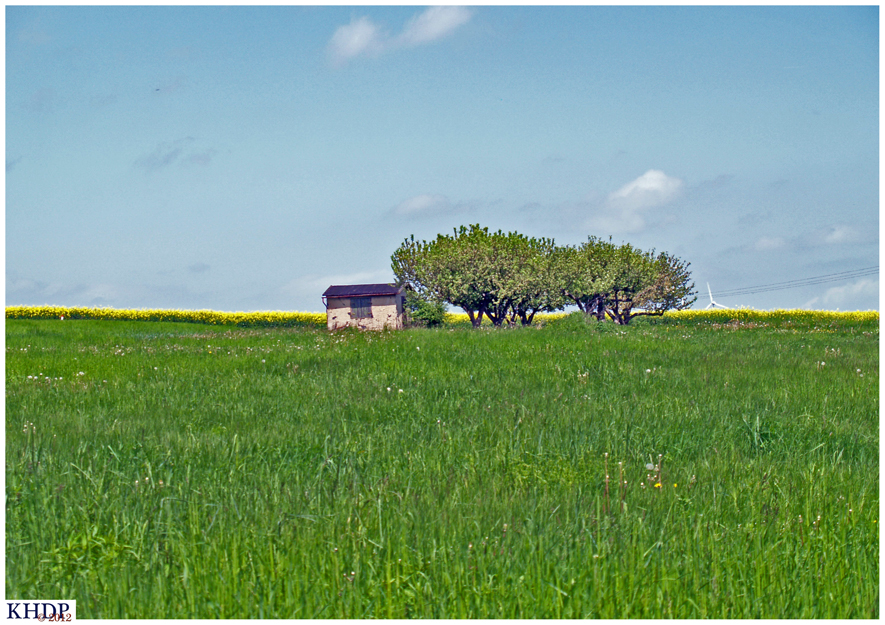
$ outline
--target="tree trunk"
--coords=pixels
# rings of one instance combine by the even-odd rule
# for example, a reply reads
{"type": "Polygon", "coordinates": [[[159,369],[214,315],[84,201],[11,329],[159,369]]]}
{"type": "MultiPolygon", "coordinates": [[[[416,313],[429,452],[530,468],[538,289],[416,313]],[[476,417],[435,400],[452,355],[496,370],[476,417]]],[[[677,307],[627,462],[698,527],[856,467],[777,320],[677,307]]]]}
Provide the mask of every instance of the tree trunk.
{"type": "Polygon", "coordinates": [[[612,321],[620,325],[624,325],[620,313],[615,309],[610,308],[606,308],[605,312],[612,321]]]}
{"type": "Polygon", "coordinates": [[[620,325],[628,325],[633,316],[636,316],[631,313],[631,309],[628,307],[621,311],[615,311],[616,318],[616,322],[620,325]]]}
{"type": "Polygon", "coordinates": [[[598,321],[605,321],[605,310],[604,301],[602,296],[597,296],[594,303],[595,307],[595,315],[598,321]]]}
{"type": "Polygon", "coordinates": [[[475,316],[473,311],[465,308],[464,309],[468,316],[471,322],[473,328],[480,328],[483,312],[481,308],[475,316]]]}
{"type": "Polygon", "coordinates": [[[500,327],[505,319],[506,319],[506,315],[508,306],[499,304],[494,307],[495,308],[494,312],[486,310],[485,312],[486,316],[490,319],[495,327],[500,327]]]}

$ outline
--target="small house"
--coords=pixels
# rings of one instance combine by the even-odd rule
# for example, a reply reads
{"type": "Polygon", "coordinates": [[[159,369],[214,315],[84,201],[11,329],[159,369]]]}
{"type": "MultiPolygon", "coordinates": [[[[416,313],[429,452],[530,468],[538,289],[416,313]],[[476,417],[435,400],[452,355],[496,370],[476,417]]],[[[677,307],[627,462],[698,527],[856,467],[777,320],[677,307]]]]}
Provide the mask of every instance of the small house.
{"type": "Polygon", "coordinates": [[[385,328],[394,329],[402,329],[404,324],[404,294],[402,289],[392,284],[366,284],[362,285],[332,285],[323,294],[323,302],[326,308],[328,329],[333,330],[345,327],[355,327],[360,329],[381,330],[385,328]]]}

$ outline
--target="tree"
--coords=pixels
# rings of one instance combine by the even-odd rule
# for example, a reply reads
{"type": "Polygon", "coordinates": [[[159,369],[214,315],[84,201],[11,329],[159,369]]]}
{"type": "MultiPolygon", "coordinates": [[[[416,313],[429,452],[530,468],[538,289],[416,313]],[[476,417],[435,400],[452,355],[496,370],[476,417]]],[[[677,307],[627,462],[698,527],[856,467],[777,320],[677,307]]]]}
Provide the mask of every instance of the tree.
{"type": "Polygon", "coordinates": [[[421,283],[418,277],[420,258],[425,254],[426,242],[416,242],[413,235],[404,241],[391,257],[392,268],[399,286],[409,286],[414,290],[423,294],[427,288],[421,283]]]}
{"type": "Polygon", "coordinates": [[[643,315],[662,315],[666,310],[686,308],[696,301],[687,263],[667,253],[644,252],[627,243],[620,245],[592,237],[578,247],[557,247],[552,239],[526,237],[517,233],[490,232],[477,224],[455,229],[452,235],[439,235],[431,242],[406,239],[391,257],[393,270],[400,285],[409,285],[423,302],[445,302],[464,309],[475,328],[479,327],[485,315],[497,326],[504,323],[530,325],[537,312],[560,310],[568,301],[576,304],[581,311],[602,321],[607,316],[618,324],[628,324],[632,318],[643,315]]]}
{"type": "Polygon", "coordinates": [[[510,264],[514,270],[506,290],[510,303],[510,316],[509,321],[513,326],[518,318],[524,327],[531,324],[537,312],[550,312],[564,308],[565,299],[558,285],[555,262],[556,247],[553,240],[544,238],[536,239],[512,233],[508,235],[510,264]]]}
{"type": "Polygon", "coordinates": [[[553,256],[553,265],[560,292],[587,315],[594,315],[600,321],[605,320],[605,306],[606,296],[614,285],[614,276],[611,268],[616,248],[611,242],[588,236],[588,241],[577,247],[568,246],[555,249],[553,256]]]}
{"type": "Polygon", "coordinates": [[[561,309],[563,298],[552,284],[552,267],[550,260],[555,246],[552,240],[528,238],[517,233],[491,232],[476,224],[468,227],[461,226],[451,235],[438,235],[436,240],[429,242],[406,239],[392,257],[392,267],[399,283],[408,284],[420,295],[444,301],[461,308],[467,313],[474,327],[479,327],[485,315],[498,327],[506,321],[512,324],[518,319],[525,325],[530,324],[537,311],[561,309]]]}
{"type": "Polygon", "coordinates": [[[507,303],[501,300],[499,285],[503,280],[498,267],[498,253],[496,235],[490,235],[487,228],[482,228],[477,224],[466,228],[462,226],[451,236],[438,235],[437,240],[432,243],[425,258],[424,275],[430,290],[441,299],[461,308],[467,313],[474,327],[480,327],[483,316],[487,316],[495,325],[500,325],[506,313],[507,303]]]}
{"type": "Polygon", "coordinates": [[[618,324],[625,325],[638,316],[659,316],[668,310],[680,310],[688,307],[696,301],[694,285],[690,280],[689,264],[665,252],[655,255],[654,251],[643,252],[625,243],[616,249],[609,269],[613,285],[606,295],[604,304],[607,315],[618,324]]]}
{"type": "Polygon", "coordinates": [[[461,308],[467,313],[474,327],[480,327],[483,315],[488,315],[495,322],[500,323],[497,313],[501,306],[496,300],[496,290],[492,273],[494,259],[488,229],[473,225],[468,229],[462,226],[454,231],[454,236],[439,234],[434,242],[416,241],[413,236],[405,240],[392,256],[392,268],[400,285],[410,285],[419,295],[444,301],[461,308]]]}

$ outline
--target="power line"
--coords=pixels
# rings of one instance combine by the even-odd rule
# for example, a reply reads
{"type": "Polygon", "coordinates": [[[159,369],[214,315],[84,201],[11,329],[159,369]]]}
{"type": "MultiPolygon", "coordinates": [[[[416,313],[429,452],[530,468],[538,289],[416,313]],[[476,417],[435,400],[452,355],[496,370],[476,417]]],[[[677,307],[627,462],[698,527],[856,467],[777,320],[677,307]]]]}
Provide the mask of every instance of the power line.
{"type": "Polygon", "coordinates": [[[802,279],[770,284],[724,291],[717,293],[717,297],[728,297],[789,289],[832,282],[843,281],[866,276],[877,275],[879,270],[878,266],[871,267],[802,279]]]}
{"type": "Polygon", "coordinates": [[[726,291],[716,294],[721,297],[727,297],[782,290],[833,282],[843,281],[856,278],[878,274],[878,268],[873,267],[863,270],[859,270],[804,279],[745,288],[726,291]]]}
{"type": "Polygon", "coordinates": [[[857,270],[850,272],[843,272],[839,274],[831,274],[827,276],[822,276],[767,285],[730,290],[721,292],[720,295],[727,296],[779,290],[830,282],[841,281],[870,275],[874,275],[879,272],[876,268],[862,270],[857,270]]]}
{"type": "Polygon", "coordinates": [[[726,297],[787,289],[846,280],[870,275],[874,275],[878,273],[878,266],[808,278],[764,285],[727,290],[716,294],[720,297],[726,297]]]}

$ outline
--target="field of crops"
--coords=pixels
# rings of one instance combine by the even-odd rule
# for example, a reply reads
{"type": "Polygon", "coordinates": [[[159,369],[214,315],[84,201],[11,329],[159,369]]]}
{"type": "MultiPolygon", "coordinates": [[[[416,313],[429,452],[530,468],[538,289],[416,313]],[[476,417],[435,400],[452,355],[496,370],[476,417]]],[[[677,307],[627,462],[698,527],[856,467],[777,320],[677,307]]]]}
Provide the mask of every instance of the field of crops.
{"type": "Polygon", "coordinates": [[[626,328],[565,315],[546,319],[538,327],[471,330],[454,318],[444,328],[375,333],[328,332],[315,321],[165,317],[151,321],[77,318],[75,314],[30,315],[6,313],[6,598],[76,599],[80,618],[352,618],[367,617],[840,618],[879,617],[879,336],[878,313],[738,315],[735,310],[638,320],[626,328]]]}
{"type": "MultiPolygon", "coordinates": [[[[326,323],[325,313],[310,313],[277,311],[265,312],[224,312],[205,310],[127,309],[48,306],[14,306],[6,308],[6,319],[45,319],[185,322],[213,325],[229,325],[241,327],[324,327],[326,323]]],[[[879,315],[877,311],[836,312],[828,311],[790,310],[761,311],[750,309],[715,309],[670,311],[665,314],[667,320],[716,323],[737,322],[799,324],[818,324],[878,322],[879,315]]],[[[565,318],[569,313],[559,312],[555,313],[540,313],[535,316],[536,323],[540,325],[565,318]]],[[[448,325],[466,325],[469,321],[467,313],[452,312],[445,315],[448,325]]],[[[484,319],[485,325],[492,325],[488,319],[484,319]]]]}

